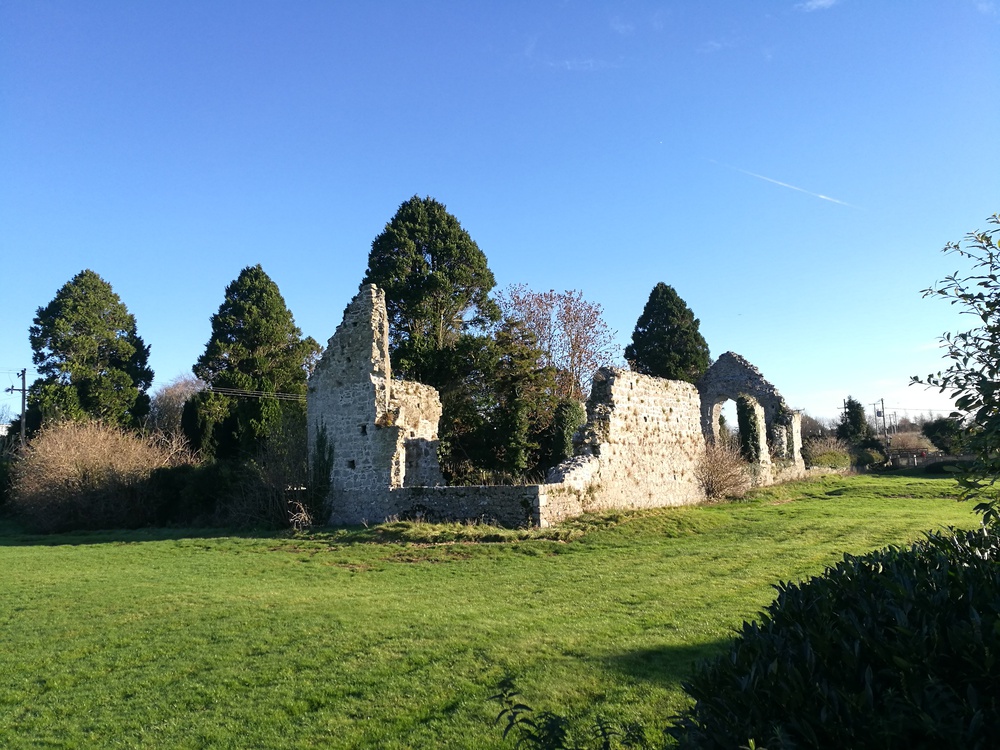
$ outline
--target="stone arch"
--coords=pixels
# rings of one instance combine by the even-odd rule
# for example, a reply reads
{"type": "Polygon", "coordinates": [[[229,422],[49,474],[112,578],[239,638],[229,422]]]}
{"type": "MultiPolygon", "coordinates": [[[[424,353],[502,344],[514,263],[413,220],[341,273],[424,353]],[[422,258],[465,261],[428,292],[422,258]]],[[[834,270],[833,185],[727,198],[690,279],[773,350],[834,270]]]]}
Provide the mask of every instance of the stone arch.
{"type": "Polygon", "coordinates": [[[702,404],[702,430],[706,441],[714,444],[718,438],[718,424],[722,405],[728,400],[736,400],[743,397],[751,404],[757,404],[752,410],[757,416],[761,446],[760,463],[762,467],[781,462],[800,470],[804,469],[801,453],[801,416],[789,407],[777,389],[765,379],[759,370],[738,354],[726,352],[717,359],[697,384],[702,404]]]}

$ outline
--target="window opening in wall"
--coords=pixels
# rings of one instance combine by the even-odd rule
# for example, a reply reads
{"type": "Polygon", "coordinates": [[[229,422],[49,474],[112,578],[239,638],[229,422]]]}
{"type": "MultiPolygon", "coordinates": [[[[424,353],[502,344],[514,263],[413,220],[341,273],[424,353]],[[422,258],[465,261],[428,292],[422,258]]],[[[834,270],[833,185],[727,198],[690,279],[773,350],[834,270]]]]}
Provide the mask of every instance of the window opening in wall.
{"type": "Polygon", "coordinates": [[[353,460],[348,460],[347,463],[347,468],[351,470],[355,470],[356,468],[356,462],[353,460]]]}
{"type": "Polygon", "coordinates": [[[367,435],[367,426],[366,424],[362,424],[361,426],[360,424],[360,434],[364,436],[365,435],[367,435]]]}
{"type": "Polygon", "coordinates": [[[718,428],[717,434],[719,435],[720,442],[738,446],[739,444],[739,428],[735,400],[727,399],[722,405],[720,410],[718,428]]]}

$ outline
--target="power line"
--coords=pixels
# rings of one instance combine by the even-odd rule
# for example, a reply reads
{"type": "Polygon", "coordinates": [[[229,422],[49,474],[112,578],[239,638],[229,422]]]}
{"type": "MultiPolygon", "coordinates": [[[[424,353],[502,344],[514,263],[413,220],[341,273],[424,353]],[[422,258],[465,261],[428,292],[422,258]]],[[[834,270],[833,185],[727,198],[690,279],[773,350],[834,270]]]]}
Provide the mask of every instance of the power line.
{"type": "Polygon", "coordinates": [[[306,395],[272,392],[258,391],[218,387],[209,385],[207,390],[224,395],[238,397],[264,399],[273,399],[277,400],[305,402],[307,399],[306,395]]]}
{"type": "Polygon", "coordinates": [[[889,405],[884,408],[887,409],[892,409],[896,411],[927,413],[942,413],[949,414],[959,410],[954,408],[950,409],[924,408],[918,408],[902,407],[889,405]]]}

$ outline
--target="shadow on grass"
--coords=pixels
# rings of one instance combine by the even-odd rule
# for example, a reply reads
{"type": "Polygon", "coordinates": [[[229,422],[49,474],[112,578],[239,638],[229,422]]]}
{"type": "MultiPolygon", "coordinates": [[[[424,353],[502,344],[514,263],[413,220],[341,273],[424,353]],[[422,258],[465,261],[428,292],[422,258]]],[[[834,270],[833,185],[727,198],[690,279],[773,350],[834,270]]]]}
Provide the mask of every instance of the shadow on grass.
{"type": "Polygon", "coordinates": [[[245,539],[299,541],[343,545],[365,544],[402,545],[416,544],[424,546],[460,543],[481,544],[508,544],[522,542],[543,542],[562,543],[582,538],[587,532],[613,527],[622,521],[618,517],[575,519],[555,527],[510,529],[481,523],[455,522],[432,523],[420,520],[396,520],[368,526],[316,526],[304,531],[294,531],[289,528],[256,528],[191,526],[150,526],[133,529],[83,530],[47,533],[34,531],[22,525],[15,516],[0,514],[0,547],[33,545],[46,546],[141,542],[186,539],[240,538],[245,539]]]}
{"type": "Polygon", "coordinates": [[[612,656],[605,660],[607,667],[635,679],[672,685],[678,685],[689,677],[698,663],[726,654],[736,636],[735,632],[732,638],[725,638],[694,644],[667,645],[654,648],[634,651],[612,656]]]}
{"type": "Polygon", "coordinates": [[[513,543],[527,541],[560,542],[582,535],[558,530],[516,530],[459,524],[436,524],[400,521],[370,526],[318,526],[306,531],[297,532],[290,529],[217,527],[144,527],[137,529],[84,530],[50,533],[34,532],[24,527],[14,517],[0,517],[0,547],[33,546],[91,545],[113,543],[133,543],[190,539],[212,539],[235,538],[253,540],[275,540],[292,543],[303,542],[344,545],[374,544],[379,545],[436,545],[458,543],[513,543]]]}
{"type": "Polygon", "coordinates": [[[290,532],[282,530],[254,530],[215,528],[185,528],[151,527],[136,529],[117,529],[52,533],[38,533],[27,531],[15,521],[8,519],[0,519],[0,547],[25,546],[73,546],[115,543],[135,543],[155,541],[166,541],[186,539],[210,539],[231,538],[264,539],[287,538],[290,532]]]}

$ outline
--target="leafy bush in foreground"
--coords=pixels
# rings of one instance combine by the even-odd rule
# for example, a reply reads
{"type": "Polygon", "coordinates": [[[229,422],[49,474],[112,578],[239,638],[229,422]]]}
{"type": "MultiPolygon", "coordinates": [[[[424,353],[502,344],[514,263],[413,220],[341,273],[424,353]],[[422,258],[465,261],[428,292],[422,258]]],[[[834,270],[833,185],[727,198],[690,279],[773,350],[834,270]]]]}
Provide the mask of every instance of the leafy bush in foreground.
{"type": "Polygon", "coordinates": [[[828,571],[803,583],[778,585],[778,596],[755,623],[745,623],[729,654],[702,666],[684,687],[696,701],[668,731],[683,748],[736,748],[753,742],[770,750],[795,747],[866,748],[994,748],[1000,729],[1000,536],[995,529],[933,533],[908,549],[890,548],[858,557],[849,555],[828,571]]]}

